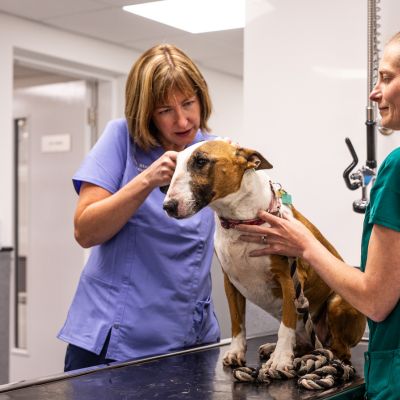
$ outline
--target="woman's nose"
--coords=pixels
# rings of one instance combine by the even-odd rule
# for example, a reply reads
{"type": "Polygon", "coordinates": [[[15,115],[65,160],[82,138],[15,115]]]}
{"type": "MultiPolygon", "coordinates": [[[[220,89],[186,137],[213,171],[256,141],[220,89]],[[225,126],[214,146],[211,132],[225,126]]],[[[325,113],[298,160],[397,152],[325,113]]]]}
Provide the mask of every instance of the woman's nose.
{"type": "Polygon", "coordinates": [[[184,110],[178,108],[176,112],[176,121],[178,126],[183,128],[186,127],[188,120],[188,119],[184,111],[184,110]]]}
{"type": "Polygon", "coordinates": [[[381,98],[381,93],[378,87],[378,85],[374,85],[376,86],[374,87],[369,95],[369,99],[373,101],[378,102],[381,98]]]}

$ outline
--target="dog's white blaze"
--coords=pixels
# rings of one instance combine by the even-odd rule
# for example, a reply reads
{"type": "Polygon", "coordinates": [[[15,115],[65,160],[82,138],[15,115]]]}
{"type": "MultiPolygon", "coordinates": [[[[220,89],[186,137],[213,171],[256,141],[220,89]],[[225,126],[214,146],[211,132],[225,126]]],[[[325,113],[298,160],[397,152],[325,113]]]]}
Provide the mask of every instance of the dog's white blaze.
{"type": "Polygon", "coordinates": [[[188,160],[195,149],[205,142],[199,142],[178,153],[176,166],[174,174],[170,184],[170,188],[167,193],[164,202],[167,202],[172,199],[178,201],[178,214],[181,216],[186,216],[191,214],[190,206],[194,203],[194,199],[190,187],[191,176],[188,172],[187,165],[188,160]]]}

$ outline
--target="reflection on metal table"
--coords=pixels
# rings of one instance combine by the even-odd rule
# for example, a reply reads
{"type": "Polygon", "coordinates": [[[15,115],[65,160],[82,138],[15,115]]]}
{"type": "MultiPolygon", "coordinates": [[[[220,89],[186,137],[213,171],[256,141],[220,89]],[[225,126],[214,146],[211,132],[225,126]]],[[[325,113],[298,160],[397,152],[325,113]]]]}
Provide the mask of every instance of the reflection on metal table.
{"type": "MultiPolygon", "coordinates": [[[[177,353],[121,363],[113,363],[109,365],[80,370],[45,378],[0,386],[0,400],[57,400],[129,400],[170,399],[179,400],[183,399],[200,400],[250,400],[254,399],[273,400],[302,400],[325,399],[339,400],[362,399],[364,390],[363,369],[363,354],[367,347],[367,342],[362,342],[352,351],[352,362],[358,372],[353,381],[332,389],[321,391],[309,391],[298,387],[295,379],[283,381],[275,381],[268,385],[235,382],[230,368],[223,367],[222,358],[228,347],[227,343],[201,347],[177,353]]],[[[267,342],[275,342],[276,335],[252,338],[248,340],[247,365],[256,367],[259,363],[257,347],[267,342]]]]}

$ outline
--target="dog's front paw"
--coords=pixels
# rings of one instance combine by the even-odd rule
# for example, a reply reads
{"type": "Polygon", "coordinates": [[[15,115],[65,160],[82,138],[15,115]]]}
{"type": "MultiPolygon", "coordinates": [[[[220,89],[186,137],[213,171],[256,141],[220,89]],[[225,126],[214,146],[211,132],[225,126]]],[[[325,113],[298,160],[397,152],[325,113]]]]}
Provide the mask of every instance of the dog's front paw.
{"type": "Polygon", "coordinates": [[[282,371],[293,371],[293,362],[294,356],[293,351],[276,349],[271,355],[269,359],[262,367],[273,371],[277,370],[282,371]]]}
{"type": "Polygon", "coordinates": [[[240,334],[233,338],[229,350],[224,354],[223,363],[224,366],[234,366],[232,367],[240,366],[244,366],[246,363],[245,357],[246,353],[246,340],[244,334],[240,334]]]}
{"type": "Polygon", "coordinates": [[[241,366],[245,366],[246,362],[245,357],[245,351],[241,351],[229,349],[224,355],[223,362],[224,367],[225,366],[230,366],[234,367],[241,366]]]}

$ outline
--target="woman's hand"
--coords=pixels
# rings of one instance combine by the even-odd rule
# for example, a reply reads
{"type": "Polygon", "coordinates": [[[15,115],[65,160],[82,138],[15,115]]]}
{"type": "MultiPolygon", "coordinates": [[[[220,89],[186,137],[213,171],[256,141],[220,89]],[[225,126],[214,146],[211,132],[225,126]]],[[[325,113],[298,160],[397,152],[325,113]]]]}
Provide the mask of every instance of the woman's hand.
{"type": "Polygon", "coordinates": [[[76,239],[81,246],[86,248],[103,243],[115,235],[126,223],[134,214],[154,188],[169,184],[175,169],[177,156],[177,152],[173,151],[167,151],[140,174],[134,178],[126,185],[113,194],[98,186],[87,183],[83,183],[81,188],[78,202],[75,214],[74,222],[76,239]]]}
{"type": "Polygon", "coordinates": [[[148,184],[152,189],[158,186],[164,186],[170,183],[172,177],[175,170],[178,152],[172,151],[167,151],[159,158],[155,161],[143,172],[143,176],[146,180],[148,184]]]}
{"type": "Polygon", "coordinates": [[[270,225],[269,227],[265,226],[245,225],[237,225],[236,229],[244,233],[239,238],[244,241],[248,242],[265,244],[264,247],[248,253],[254,257],[273,254],[304,258],[307,251],[316,240],[308,228],[290,215],[284,214],[282,219],[264,211],[259,211],[258,216],[270,225]]]}

